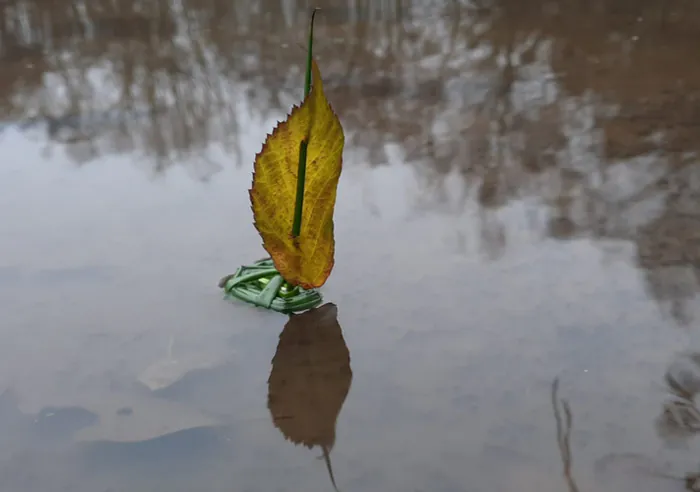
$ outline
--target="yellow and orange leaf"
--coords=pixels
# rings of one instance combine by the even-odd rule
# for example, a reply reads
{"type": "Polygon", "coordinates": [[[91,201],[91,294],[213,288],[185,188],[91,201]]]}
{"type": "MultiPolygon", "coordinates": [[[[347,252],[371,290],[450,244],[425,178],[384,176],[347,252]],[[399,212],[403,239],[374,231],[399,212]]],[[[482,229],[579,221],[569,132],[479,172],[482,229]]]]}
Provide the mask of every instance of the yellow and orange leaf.
{"type": "Polygon", "coordinates": [[[263,246],[270,255],[278,271],[287,282],[308,289],[322,286],[326,281],[334,265],[334,253],[335,247],[333,217],[338,182],[341,173],[344,138],[342,127],[325,96],[317,63],[312,61],[312,89],[299,107],[295,105],[286,120],[279,123],[267,138],[260,153],[256,157],[254,166],[253,183],[250,193],[255,225],[263,240],[263,246]],[[298,237],[292,237],[292,230],[296,196],[300,146],[303,140],[307,141],[307,161],[301,228],[298,237]]]}

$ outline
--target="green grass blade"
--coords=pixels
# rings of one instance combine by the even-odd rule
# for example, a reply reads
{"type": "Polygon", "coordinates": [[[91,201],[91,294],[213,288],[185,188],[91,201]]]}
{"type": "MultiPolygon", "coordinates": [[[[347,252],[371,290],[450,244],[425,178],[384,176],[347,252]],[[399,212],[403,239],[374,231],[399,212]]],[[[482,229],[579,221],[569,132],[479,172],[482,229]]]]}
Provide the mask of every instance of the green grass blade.
{"type": "MultiPolygon", "coordinates": [[[[292,230],[292,236],[297,238],[300,234],[303,208],[306,168],[307,152],[308,140],[303,140],[300,146],[295,209],[292,230]]],[[[308,43],[307,56],[307,62],[304,92],[304,98],[308,97],[311,86],[311,74],[313,35],[314,18],[318,8],[314,8],[311,15],[308,43]]]]}

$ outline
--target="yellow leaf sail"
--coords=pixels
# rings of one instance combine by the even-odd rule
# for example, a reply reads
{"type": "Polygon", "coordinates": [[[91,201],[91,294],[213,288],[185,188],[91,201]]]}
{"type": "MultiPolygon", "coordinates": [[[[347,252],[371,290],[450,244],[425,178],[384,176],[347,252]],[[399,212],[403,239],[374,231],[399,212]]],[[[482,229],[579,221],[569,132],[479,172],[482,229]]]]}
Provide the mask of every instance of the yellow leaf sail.
{"type": "Polygon", "coordinates": [[[334,232],[333,217],[338,181],[341,173],[344,136],[341,124],[324,95],[321,77],[316,61],[312,61],[312,89],[299,107],[295,105],[286,120],[278,124],[266,140],[254,163],[253,183],[250,193],[255,225],[263,240],[263,246],[270,255],[277,270],[288,283],[308,289],[322,286],[329,276],[334,265],[334,232]],[[307,161],[301,227],[298,237],[292,237],[292,230],[296,197],[300,147],[303,140],[307,140],[307,161]]]}

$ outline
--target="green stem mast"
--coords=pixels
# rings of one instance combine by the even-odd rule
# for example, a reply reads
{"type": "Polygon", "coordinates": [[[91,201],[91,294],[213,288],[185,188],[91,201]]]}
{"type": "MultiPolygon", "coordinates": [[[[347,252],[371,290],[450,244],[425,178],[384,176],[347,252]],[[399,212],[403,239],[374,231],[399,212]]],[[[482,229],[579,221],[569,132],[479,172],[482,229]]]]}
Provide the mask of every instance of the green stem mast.
{"type": "MultiPolygon", "coordinates": [[[[307,290],[297,286],[292,286],[287,283],[276,269],[270,257],[256,261],[253,265],[239,267],[234,274],[225,276],[220,280],[219,285],[227,295],[257,306],[283,313],[292,313],[314,308],[322,302],[322,296],[317,289],[307,290]]],[[[295,206],[292,230],[293,238],[299,237],[301,231],[305,184],[308,143],[313,117],[306,134],[300,145],[295,206]]],[[[318,7],[312,11],[309,30],[306,73],[304,91],[304,100],[308,97],[311,89],[312,75],[312,50],[314,17],[318,7]]]]}
{"type": "MultiPolygon", "coordinates": [[[[307,137],[301,142],[300,146],[295,207],[292,231],[292,237],[296,238],[300,235],[303,209],[305,182],[308,141],[308,133],[307,137]]],[[[310,94],[311,82],[312,49],[314,18],[318,8],[313,9],[311,16],[308,41],[306,74],[304,90],[304,100],[310,94]]],[[[309,127],[307,132],[311,132],[309,127]]]]}

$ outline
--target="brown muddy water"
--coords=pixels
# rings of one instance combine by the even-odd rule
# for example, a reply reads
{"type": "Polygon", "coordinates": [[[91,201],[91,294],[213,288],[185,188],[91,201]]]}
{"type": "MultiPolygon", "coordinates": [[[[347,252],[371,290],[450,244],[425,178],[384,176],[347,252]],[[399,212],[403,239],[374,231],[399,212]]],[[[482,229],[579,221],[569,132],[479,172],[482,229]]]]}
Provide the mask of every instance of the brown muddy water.
{"type": "Polygon", "coordinates": [[[332,491],[325,453],[342,492],[510,492],[677,491],[698,489],[700,415],[693,400],[700,389],[700,161],[700,33],[700,8],[693,2],[496,0],[475,5],[455,2],[320,2],[315,46],[329,97],[345,128],[346,146],[335,215],[336,266],[323,291],[328,306],[293,319],[222,299],[218,278],[265,254],[252,223],[248,194],[253,159],[267,133],[302,96],[305,32],[310,3],[279,0],[10,1],[0,7],[0,476],[0,492],[332,491]]]}

